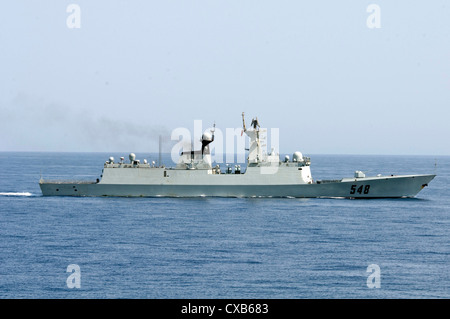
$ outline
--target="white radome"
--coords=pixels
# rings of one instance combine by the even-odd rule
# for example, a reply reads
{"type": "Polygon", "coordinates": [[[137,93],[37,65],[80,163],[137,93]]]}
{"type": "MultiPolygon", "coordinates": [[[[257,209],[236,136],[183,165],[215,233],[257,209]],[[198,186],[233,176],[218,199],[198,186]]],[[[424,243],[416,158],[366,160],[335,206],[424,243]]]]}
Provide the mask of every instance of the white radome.
{"type": "Polygon", "coordinates": [[[293,161],[298,162],[304,161],[303,160],[303,156],[301,152],[297,151],[295,153],[294,151],[293,157],[293,161]]]}

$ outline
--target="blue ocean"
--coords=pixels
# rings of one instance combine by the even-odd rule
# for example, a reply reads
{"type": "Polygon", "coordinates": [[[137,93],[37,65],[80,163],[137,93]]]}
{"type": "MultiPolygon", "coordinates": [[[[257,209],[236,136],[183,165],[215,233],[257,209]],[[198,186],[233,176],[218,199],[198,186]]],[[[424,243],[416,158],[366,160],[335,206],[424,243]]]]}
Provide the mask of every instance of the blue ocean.
{"type": "MultiPolygon", "coordinates": [[[[263,299],[346,298],[450,298],[450,157],[434,156],[310,155],[313,179],[334,179],[353,176],[355,170],[363,170],[367,175],[386,174],[437,174],[436,178],[413,199],[382,199],[362,200],[340,199],[250,198],[140,198],[42,197],[38,184],[41,175],[46,178],[94,180],[100,176],[103,164],[111,155],[117,158],[128,154],[82,153],[23,153],[1,152],[0,160],[0,298],[125,298],[142,299],[228,298],[263,299]],[[68,265],[78,265],[78,287],[69,287],[68,278],[74,274],[68,270],[68,265]]],[[[141,158],[157,160],[156,154],[136,154],[141,158]]],[[[171,160],[168,154],[163,159],[167,163],[171,160]]]]}

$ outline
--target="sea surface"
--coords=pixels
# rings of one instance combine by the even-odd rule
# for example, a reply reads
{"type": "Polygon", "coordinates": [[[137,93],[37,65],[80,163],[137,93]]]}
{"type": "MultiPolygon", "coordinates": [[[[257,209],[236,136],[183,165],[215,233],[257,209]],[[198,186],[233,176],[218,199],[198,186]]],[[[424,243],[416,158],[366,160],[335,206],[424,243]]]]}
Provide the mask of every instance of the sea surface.
{"type": "MultiPolygon", "coordinates": [[[[91,180],[98,178],[105,162],[111,154],[117,159],[128,154],[80,153],[23,153],[1,152],[0,157],[0,298],[184,298],[255,298],[259,299],[336,298],[450,298],[450,157],[421,156],[311,155],[313,179],[334,179],[353,176],[355,170],[363,170],[367,175],[436,173],[437,177],[415,199],[382,199],[362,200],[340,199],[250,198],[139,198],[43,197],[38,186],[39,177],[91,180]],[[67,271],[69,265],[78,265],[80,272],[67,271]],[[80,287],[69,288],[76,281],[80,287]],[[379,272],[375,271],[370,264],[379,267],[379,272]]],[[[156,154],[137,154],[140,159],[157,160],[156,154]]],[[[167,154],[162,158],[167,164],[171,159],[167,154]]]]}

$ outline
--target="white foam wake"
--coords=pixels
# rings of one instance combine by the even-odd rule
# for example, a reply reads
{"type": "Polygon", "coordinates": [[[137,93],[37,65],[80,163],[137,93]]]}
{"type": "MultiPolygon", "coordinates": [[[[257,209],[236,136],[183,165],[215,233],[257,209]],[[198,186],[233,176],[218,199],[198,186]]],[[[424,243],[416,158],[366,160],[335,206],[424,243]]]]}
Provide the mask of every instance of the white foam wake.
{"type": "Polygon", "coordinates": [[[33,196],[33,194],[29,192],[0,192],[0,196],[33,196]]]}

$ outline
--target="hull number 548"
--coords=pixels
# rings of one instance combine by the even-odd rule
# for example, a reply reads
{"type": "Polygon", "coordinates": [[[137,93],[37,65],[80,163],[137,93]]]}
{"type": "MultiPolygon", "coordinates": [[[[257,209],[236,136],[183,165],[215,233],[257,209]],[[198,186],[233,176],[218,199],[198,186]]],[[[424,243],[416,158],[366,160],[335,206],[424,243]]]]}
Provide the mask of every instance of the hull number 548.
{"type": "Polygon", "coordinates": [[[363,194],[368,194],[370,189],[370,185],[362,185],[358,187],[357,185],[352,185],[351,187],[350,194],[356,194],[354,193],[363,194]]]}

